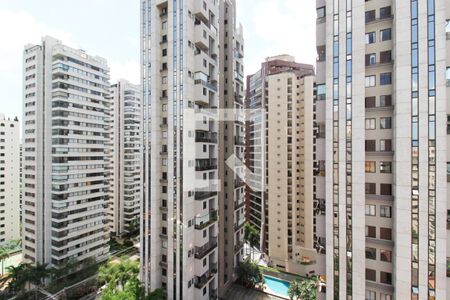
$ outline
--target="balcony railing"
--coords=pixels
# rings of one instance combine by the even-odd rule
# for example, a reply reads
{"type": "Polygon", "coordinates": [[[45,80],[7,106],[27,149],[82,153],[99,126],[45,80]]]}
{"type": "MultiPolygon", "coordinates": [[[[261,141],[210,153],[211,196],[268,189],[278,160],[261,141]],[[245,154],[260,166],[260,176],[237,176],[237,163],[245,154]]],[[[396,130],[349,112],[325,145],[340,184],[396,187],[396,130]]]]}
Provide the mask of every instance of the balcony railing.
{"type": "Polygon", "coordinates": [[[218,220],[218,217],[217,210],[213,210],[209,212],[209,213],[202,217],[196,217],[195,220],[195,229],[197,229],[201,230],[207,227],[218,220]]]}
{"type": "Polygon", "coordinates": [[[195,200],[205,200],[205,199],[213,197],[217,195],[217,191],[196,191],[195,194],[195,200]]]}
{"type": "Polygon", "coordinates": [[[201,84],[206,87],[214,91],[215,92],[217,92],[217,84],[211,83],[213,82],[208,82],[201,79],[197,79],[193,82],[196,84],[201,84]]]}
{"type": "Polygon", "coordinates": [[[216,274],[218,271],[218,264],[216,263],[210,263],[209,268],[209,272],[213,274],[216,274]]]}
{"type": "Polygon", "coordinates": [[[213,158],[209,159],[200,159],[196,160],[196,171],[201,171],[212,170],[217,169],[217,159],[213,158]]]}
{"type": "Polygon", "coordinates": [[[245,184],[244,181],[243,181],[240,179],[235,179],[234,181],[234,185],[237,189],[237,187],[241,187],[245,184]]]}
{"type": "Polygon", "coordinates": [[[235,144],[240,145],[245,145],[245,137],[240,136],[236,136],[235,139],[235,144]]]}
{"type": "Polygon", "coordinates": [[[245,220],[243,219],[234,224],[234,230],[236,231],[240,229],[244,226],[245,222],[245,220]]]}
{"type": "Polygon", "coordinates": [[[199,289],[202,289],[206,284],[214,275],[214,274],[209,271],[207,271],[200,277],[196,276],[195,278],[195,282],[194,286],[199,289]]]}
{"type": "Polygon", "coordinates": [[[210,237],[210,240],[204,245],[200,247],[195,247],[194,257],[197,259],[201,259],[207,254],[217,247],[217,237],[210,237]]]}
{"type": "Polygon", "coordinates": [[[211,143],[217,143],[218,139],[217,137],[218,137],[217,133],[215,133],[204,131],[196,131],[196,142],[211,143]]]}

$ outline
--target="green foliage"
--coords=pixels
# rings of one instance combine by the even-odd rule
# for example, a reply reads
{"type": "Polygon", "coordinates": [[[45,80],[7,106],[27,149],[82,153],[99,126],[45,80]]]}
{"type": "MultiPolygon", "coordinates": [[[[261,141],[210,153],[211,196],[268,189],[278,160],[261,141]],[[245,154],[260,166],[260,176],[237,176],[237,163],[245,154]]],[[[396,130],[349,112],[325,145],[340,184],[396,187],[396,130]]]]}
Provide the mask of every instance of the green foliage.
{"type": "Polygon", "coordinates": [[[248,261],[242,261],[238,266],[236,272],[237,278],[238,276],[237,282],[247,287],[252,288],[256,286],[256,285],[264,282],[263,274],[262,274],[261,270],[258,265],[254,262],[248,261]]]}
{"type": "Polygon", "coordinates": [[[316,299],[317,289],[317,279],[316,277],[312,277],[301,281],[296,280],[291,282],[290,285],[288,292],[290,299],[305,300],[314,300],[316,299]]]}
{"type": "Polygon", "coordinates": [[[166,293],[164,289],[157,289],[148,295],[146,300],[166,300],[167,298],[166,293]]]}
{"type": "Polygon", "coordinates": [[[244,226],[244,240],[248,242],[252,248],[255,247],[259,246],[260,236],[260,234],[256,227],[254,227],[251,223],[247,222],[244,226]]]}

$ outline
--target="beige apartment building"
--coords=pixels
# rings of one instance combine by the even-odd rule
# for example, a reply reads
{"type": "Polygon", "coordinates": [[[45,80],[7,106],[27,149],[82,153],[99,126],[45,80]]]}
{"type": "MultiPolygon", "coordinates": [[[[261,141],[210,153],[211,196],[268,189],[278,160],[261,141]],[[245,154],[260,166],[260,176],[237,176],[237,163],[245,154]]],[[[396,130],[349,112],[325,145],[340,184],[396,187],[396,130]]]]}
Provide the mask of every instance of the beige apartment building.
{"type": "Polygon", "coordinates": [[[260,71],[248,78],[249,88],[247,92],[250,124],[248,129],[249,159],[248,165],[252,173],[249,177],[250,183],[248,198],[250,210],[250,221],[261,230],[262,242],[261,247],[271,265],[284,271],[303,275],[316,273],[318,256],[315,244],[315,212],[314,208],[315,146],[314,71],[313,66],[296,63],[293,57],[286,55],[268,58],[260,71]]]}
{"type": "Polygon", "coordinates": [[[109,210],[111,234],[119,237],[132,232],[136,233],[139,232],[141,199],[142,187],[141,189],[142,167],[141,132],[142,121],[141,92],[140,86],[132,84],[125,80],[120,80],[110,88],[111,94],[111,108],[110,112],[111,116],[110,135],[111,143],[110,148],[111,164],[109,210]]]}
{"type": "Polygon", "coordinates": [[[20,133],[19,122],[17,118],[13,119],[7,118],[0,112],[0,245],[3,245],[12,240],[17,240],[21,238],[20,227],[20,153],[20,133]]]}
{"type": "Polygon", "coordinates": [[[447,122],[449,113],[446,80],[446,67],[450,64],[448,24],[450,16],[450,6],[446,0],[419,1],[415,0],[339,1],[317,0],[317,96],[318,124],[325,124],[326,140],[325,146],[326,166],[326,255],[327,299],[358,299],[379,300],[402,299],[450,299],[447,260],[449,256],[448,209],[449,205],[447,175],[443,167],[449,159],[447,122]]]}

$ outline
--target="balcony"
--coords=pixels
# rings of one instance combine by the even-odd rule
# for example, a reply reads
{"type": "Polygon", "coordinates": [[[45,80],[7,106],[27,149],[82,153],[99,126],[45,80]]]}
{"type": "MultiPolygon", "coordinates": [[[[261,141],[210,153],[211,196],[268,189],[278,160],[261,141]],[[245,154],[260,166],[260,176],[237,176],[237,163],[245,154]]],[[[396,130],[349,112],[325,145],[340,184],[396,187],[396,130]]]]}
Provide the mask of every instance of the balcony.
{"type": "Polygon", "coordinates": [[[195,85],[201,85],[215,92],[217,92],[217,84],[212,82],[213,81],[207,81],[201,79],[197,79],[194,81],[195,85]]]}
{"type": "Polygon", "coordinates": [[[217,274],[218,270],[218,264],[216,263],[210,263],[209,266],[209,272],[213,274],[217,274]]]}
{"type": "Polygon", "coordinates": [[[446,40],[450,40],[450,32],[446,32],[446,40]]]}
{"type": "Polygon", "coordinates": [[[234,204],[235,204],[235,208],[233,209],[237,210],[245,206],[245,201],[235,201],[234,204]]]}
{"type": "Polygon", "coordinates": [[[214,300],[218,299],[218,294],[217,289],[211,289],[209,293],[210,297],[210,300],[214,300]]]}
{"type": "Polygon", "coordinates": [[[382,195],[370,194],[366,194],[366,199],[370,200],[387,201],[394,201],[394,196],[390,195],[382,195]]]}
{"type": "Polygon", "coordinates": [[[245,185],[244,181],[243,181],[240,179],[235,179],[234,182],[234,187],[237,188],[241,187],[245,185]]]}
{"type": "Polygon", "coordinates": [[[199,24],[196,24],[195,29],[195,45],[200,49],[206,52],[208,50],[209,46],[209,37],[207,28],[204,24],[200,22],[199,24]]]}
{"type": "Polygon", "coordinates": [[[213,197],[217,195],[217,191],[196,191],[195,194],[195,200],[200,200],[200,201],[213,197]]]}
{"type": "Polygon", "coordinates": [[[244,146],[246,145],[245,138],[246,137],[239,136],[235,136],[235,144],[238,145],[244,146]]]}
{"type": "Polygon", "coordinates": [[[214,223],[218,220],[218,215],[217,210],[211,210],[209,213],[201,217],[196,217],[195,220],[195,229],[202,230],[210,225],[214,223]]]}
{"type": "Polygon", "coordinates": [[[213,170],[217,169],[217,159],[213,158],[209,159],[197,159],[196,162],[196,171],[204,171],[213,170]]]}
{"type": "Polygon", "coordinates": [[[218,142],[217,135],[218,137],[217,133],[213,133],[213,132],[197,130],[196,132],[195,141],[197,142],[208,143],[212,143],[216,144],[218,142]]]}
{"type": "Polygon", "coordinates": [[[194,286],[199,289],[201,289],[211,280],[214,275],[214,274],[209,271],[206,271],[201,277],[195,276],[195,282],[194,286]]]}
{"type": "Polygon", "coordinates": [[[204,2],[202,1],[195,1],[195,4],[193,12],[194,16],[201,20],[205,23],[208,23],[209,21],[209,15],[208,8],[204,2]]]}
{"type": "Polygon", "coordinates": [[[195,247],[194,256],[197,259],[202,259],[215,248],[217,247],[217,237],[210,237],[210,240],[204,245],[200,247],[195,247]]]}
{"type": "Polygon", "coordinates": [[[245,219],[240,219],[242,220],[238,220],[238,222],[234,224],[234,230],[237,231],[241,229],[244,225],[245,223],[245,219]]]}
{"type": "Polygon", "coordinates": [[[235,252],[239,252],[243,247],[245,243],[243,243],[245,242],[240,240],[235,244],[234,248],[235,252]]]}

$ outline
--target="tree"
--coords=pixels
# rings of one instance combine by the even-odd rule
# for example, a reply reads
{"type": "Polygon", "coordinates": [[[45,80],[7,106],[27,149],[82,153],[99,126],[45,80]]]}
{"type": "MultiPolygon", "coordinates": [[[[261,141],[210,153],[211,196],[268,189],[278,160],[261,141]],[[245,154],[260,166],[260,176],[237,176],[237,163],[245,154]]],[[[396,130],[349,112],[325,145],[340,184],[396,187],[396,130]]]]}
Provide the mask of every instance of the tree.
{"type": "Polygon", "coordinates": [[[6,248],[2,247],[0,247],[0,253],[1,269],[1,274],[3,277],[4,273],[4,262],[9,256],[9,252],[6,248]]]}
{"type": "Polygon", "coordinates": [[[237,278],[238,276],[237,282],[249,288],[252,288],[256,286],[256,285],[264,282],[264,279],[261,271],[257,264],[255,262],[246,260],[246,261],[241,262],[238,266],[236,272],[237,278]]]}
{"type": "Polygon", "coordinates": [[[257,228],[253,226],[250,222],[247,222],[244,226],[244,239],[250,246],[252,250],[252,257],[254,257],[254,247],[258,247],[259,246],[260,238],[260,234],[257,228]]]}
{"type": "Polygon", "coordinates": [[[164,289],[157,289],[155,290],[147,296],[146,300],[165,300],[167,299],[166,292],[164,289]]]}
{"type": "Polygon", "coordinates": [[[291,283],[288,292],[290,299],[305,300],[315,300],[316,299],[317,289],[317,279],[316,277],[312,277],[301,281],[296,280],[292,282],[291,283]]]}

